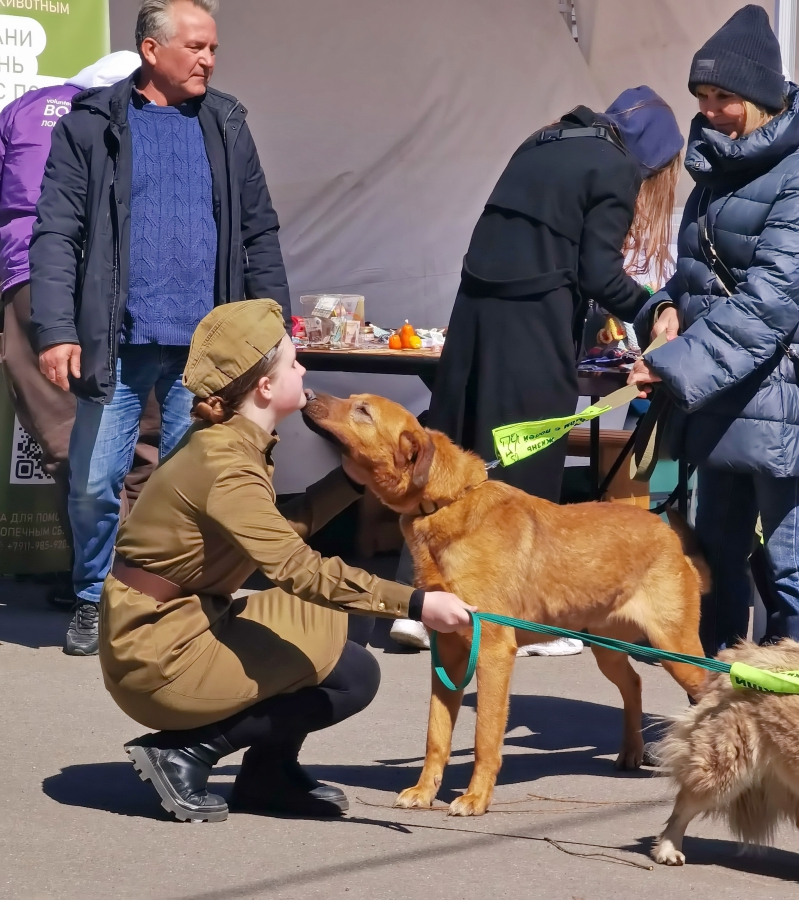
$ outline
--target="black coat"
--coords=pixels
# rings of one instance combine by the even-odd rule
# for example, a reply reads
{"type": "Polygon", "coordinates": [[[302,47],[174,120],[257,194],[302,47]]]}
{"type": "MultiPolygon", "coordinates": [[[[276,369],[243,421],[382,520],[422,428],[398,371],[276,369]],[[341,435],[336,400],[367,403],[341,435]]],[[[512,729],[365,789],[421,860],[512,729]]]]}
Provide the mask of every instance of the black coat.
{"type": "MultiPolygon", "coordinates": [[[[431,403],[429,424],[487,460],[494,458],[491,430],[501,425],[573,414],[577,399],[576,357],[588,302],[591,298],[625,321],[632,321],[650,295],[624,272],[621,248],[631,224],[641,180],[638,163],[617,140],[587,136],[541,142],[535,134],[516,151],[487,202],[470,244],[431,403]]],[[[496,476],[535,495],[558,501],[566,449],[565,439],[526,460],[495,472],[496,476]]],[[[556,126],[565,130],[591,126],[597,121],[595,114],[580,106],[556,126]]]]}
{"type": "MultiPolygon", "coordinates": [[[[114,394],[116,361],[127,299],[129,267],[132,145],[128,120],[128,107],[138,72],[110,88],[90,90],[74,97],[72,111],[56,123],[30,248],[33,341],[37,352],[59,343],[78,343],[81,347],[81,378],[72,381],[72,390],[81,398],[108,404],[114,394]]],[[[213,206],[218,238],[215,290],[215,304],[254,298],[273,298],[282,304],[285,318],[290,321],[289,291],[277,234],[279,226],[242,104],[232,97],[211,89],[200,99],[198,116],[212,173],[213,206]]]]}

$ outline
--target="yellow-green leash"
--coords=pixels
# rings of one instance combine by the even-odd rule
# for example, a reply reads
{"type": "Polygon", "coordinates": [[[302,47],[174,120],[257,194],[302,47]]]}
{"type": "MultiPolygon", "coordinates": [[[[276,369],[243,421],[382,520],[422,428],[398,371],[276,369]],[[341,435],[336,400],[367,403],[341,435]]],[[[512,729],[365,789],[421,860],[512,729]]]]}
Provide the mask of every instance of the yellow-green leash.
{"type": "Polygon", "coordinates": [[[772,693],[784,693],[799,694],[799,672],[767,672],[740,662],[730,664],[715,659],[671,652],[638,645],[607,637],[598,636],[494,614],[477,612],[471,614],[473,631],[471,648],[465,675],[461,683],[456,686],[450,679],[441,662],[437,646],[437,633],[433,632],[431,638],[431,654],[434,671],[446,688],[453,691],[461,691],[470,683],[476,670],[481,638],[481,623],[486,622],[521,630],[525,630],[557,637],[566,637],[580,640],[590,645],[660,661],[668,661],[696,666],[713,672],[728,673],[734,688],[755,690],[772,693]]]}

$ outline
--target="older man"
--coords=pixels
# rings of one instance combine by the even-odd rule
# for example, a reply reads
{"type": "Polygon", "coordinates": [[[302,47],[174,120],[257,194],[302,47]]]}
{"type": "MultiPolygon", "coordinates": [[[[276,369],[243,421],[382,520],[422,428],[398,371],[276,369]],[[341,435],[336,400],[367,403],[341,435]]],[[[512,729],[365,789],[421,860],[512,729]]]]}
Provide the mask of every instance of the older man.
{"type": "Polygon", "coordinates": [[[191,396],[180,381],[194,327],[215,304],[266,296],[280,301],[288,318],[289,294],[277,235],[278,223],[241,103],[208,87],[217,48],[216,0],[143,0],[138,16],[136,37],[142,68],[114,87],[80,95],[55,129],[31,246],[32,323],[42,372],[55,384],[76,394],[77,412],[69,450],[70,478],[69,516],[75,544],[74,585],[78,603],[66,637],[65,652],[78,656],[97,653],[98,601],[109,568],[119,519],[119,494],[132,457],[142,406],[153,387],[162,411],[161,457],[172,451],[190,423],[191,396]]]}

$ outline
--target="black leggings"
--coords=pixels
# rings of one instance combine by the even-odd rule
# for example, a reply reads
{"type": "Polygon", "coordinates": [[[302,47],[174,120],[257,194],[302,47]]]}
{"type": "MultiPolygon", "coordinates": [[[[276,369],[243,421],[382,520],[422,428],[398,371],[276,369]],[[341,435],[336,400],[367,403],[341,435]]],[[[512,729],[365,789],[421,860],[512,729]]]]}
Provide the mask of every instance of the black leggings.
{"type": "Polygon", "coordinates": [[[375,697],[380,683],[380,670],[377,662],[370,652],[352,641],[347,641],[341,656],[333,671],[317,686],[303,688],[293,693],[280,694],[261,701],[224,720],[200,728],[182,731],[161,732],[158,736],[158,744],[164,747],[187,747],[224,737],[235,750],[258,745],[300,743],[309,732],[327,728],[344,720],[366,708],[375,697]]]}

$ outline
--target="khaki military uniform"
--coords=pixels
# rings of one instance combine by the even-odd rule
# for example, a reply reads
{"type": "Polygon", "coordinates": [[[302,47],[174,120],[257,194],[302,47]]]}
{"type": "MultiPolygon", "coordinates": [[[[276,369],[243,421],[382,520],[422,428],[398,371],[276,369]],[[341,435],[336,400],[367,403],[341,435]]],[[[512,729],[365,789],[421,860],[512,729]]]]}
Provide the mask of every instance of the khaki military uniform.
{"type": "Polygon", "coordinates": [[[271,450],[277,440],[248,419],[237,415],[224,424],[194,426],[184,444],[155,471],[118,535],[117,551],[125,560],[184,588],[185,595],[162,604],[109,575],[104,585],[100,613],[100,658],[106,687],[122,710],[146,727],[158,730],[193,728],[223,719],[262,699],[319,683],[334,669],[346,640],[347,612],[396,617],[407,615],[412,589],[347,566],[337,558],[324,559],[303,541],[359,496],[338,469],[288,507],[278,511],[272,480],[271,450]],[[235,600],[230,597],[257,567],[278,587],[235,600]]]}

